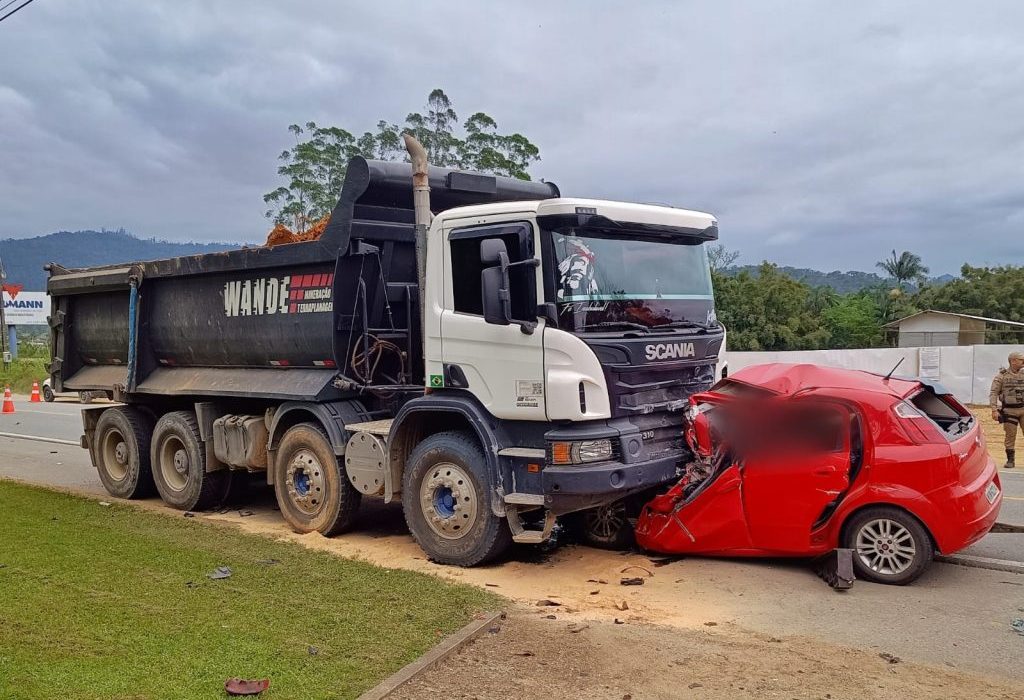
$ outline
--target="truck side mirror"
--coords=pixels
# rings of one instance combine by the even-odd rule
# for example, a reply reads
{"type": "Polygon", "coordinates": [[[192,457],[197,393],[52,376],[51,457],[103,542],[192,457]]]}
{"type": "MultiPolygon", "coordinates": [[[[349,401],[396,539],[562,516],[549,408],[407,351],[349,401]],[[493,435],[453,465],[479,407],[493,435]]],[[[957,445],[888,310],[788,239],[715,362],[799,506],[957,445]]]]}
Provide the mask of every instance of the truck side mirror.
{"type": "Polygon", "coordinates": [[[500,325],[509,325],[511,320],[511,301],[509,275],[509,259],[505,242],[498,238],[481,240],[480,253],[480,260],[485,267],[481,273],[482,301],[484,319],[488,323],[500,325]]]}

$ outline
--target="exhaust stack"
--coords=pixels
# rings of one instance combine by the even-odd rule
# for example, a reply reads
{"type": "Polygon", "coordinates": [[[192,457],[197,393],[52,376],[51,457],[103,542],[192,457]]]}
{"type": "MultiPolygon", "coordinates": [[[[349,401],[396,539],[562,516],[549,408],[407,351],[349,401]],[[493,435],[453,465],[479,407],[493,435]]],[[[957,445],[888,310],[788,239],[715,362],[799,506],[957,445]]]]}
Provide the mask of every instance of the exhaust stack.
{"type": "Polygon", "coordinates": [[[426,150],[410,133],[404,133],[403,138],[412,163],[413,191],[415,226],[415,253],[417,269],[417,279],[419,290],[420,326],[422,342],[426,342],[425,317],[425,282],[427,239],[427,231],[433,218],[430,205],[429,169],[426,150]]]}

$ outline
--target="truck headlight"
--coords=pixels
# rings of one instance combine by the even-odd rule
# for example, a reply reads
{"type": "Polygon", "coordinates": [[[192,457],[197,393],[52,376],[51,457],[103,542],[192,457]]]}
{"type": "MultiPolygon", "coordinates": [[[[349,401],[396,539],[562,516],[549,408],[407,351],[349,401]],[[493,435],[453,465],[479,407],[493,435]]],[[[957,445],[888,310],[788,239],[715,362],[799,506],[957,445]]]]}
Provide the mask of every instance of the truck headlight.
{"type": "Polygon", "coordinates": [[[612,443],[610,439],[599,439],[597,440],[571,441],[560,441],[551,443],[551,460],[554,465],[563,465],[578,464],[603,461],[611,459],[613,455],[612,443]]]}

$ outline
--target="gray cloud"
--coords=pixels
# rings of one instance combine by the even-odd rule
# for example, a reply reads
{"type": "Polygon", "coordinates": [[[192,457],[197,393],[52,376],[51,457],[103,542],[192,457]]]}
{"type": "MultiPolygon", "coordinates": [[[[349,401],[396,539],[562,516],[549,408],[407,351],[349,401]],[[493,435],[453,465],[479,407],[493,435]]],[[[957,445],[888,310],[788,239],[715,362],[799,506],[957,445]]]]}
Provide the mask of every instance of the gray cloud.
{"type": "Polygon", "coordinates": [[[262,194],[276,186],[276,155],[291,142],[286,125],[311,119],[361,132],[383,118],[400,122],[435,87],[444,87],[463,117],[479,109],[497,118],[502,129],[521,131],[539,145],[544,159],[532,172],[557,182],[567,194],[660,202],[710,211],[718,215],[724,243],[743,252],[743,262],[771,261],[829,269],[869,268],[891,248],[915,250],[935,272],[954,271],[963,263],[1024,263],[1020,235],[1023,220],[1024,48],[1018,37],[1024,8],[1010,1],[966,8],[925,3],[645,3],[357,3],[298,1],[285,3],[44,0],[0,23],[0,237],[37,235],[60,229],[123,226],[141,235],[173,239],[253,241],[264,237],[262,194]]]}

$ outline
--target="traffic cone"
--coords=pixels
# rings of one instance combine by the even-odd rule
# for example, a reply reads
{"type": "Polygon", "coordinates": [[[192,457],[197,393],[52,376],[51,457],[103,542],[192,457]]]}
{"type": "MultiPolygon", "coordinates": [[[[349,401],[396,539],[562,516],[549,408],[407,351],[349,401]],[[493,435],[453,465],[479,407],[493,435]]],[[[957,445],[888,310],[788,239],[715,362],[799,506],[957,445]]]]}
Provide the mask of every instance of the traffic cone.
{"type": "Polygon", "coordinates": [[[10,389],[9,387],[5,387],[2,409],[0,409],[0,413],[14,413],[15,409],[10,389]]]}
{"type": "Polygon", "coordinates": [[[30,402],[41,402],[40,390],[38,382],[34,380],[33,384],[30,397],[30,402]]]}

